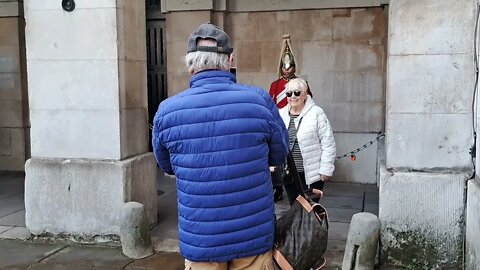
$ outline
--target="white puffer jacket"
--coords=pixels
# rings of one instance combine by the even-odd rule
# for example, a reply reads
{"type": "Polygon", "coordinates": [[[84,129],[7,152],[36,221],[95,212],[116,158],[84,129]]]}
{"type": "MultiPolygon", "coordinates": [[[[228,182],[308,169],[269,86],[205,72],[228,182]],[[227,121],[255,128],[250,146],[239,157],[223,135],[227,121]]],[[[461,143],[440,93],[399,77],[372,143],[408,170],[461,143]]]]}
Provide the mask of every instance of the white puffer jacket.
{"type": "MultiPolygon", "coordinates": [[[[322,109],[314,103],[312,98],[308,95],[306,103],[300,115],[295,120],[295,126],[297,129],[297,135],[299,147],[302,155],[306,181],[307,185],[321,180],[320,175],[332,176],[334,169],[334,164],[336,152],[335,142],[332,129],[326,115],[322,109]],[[300,128],[298,126],[301,120],[300,128]]],[[[287,128],[290,122],[289,109],[290,111],[290,104],[280,110],[280,114],[287,128]]]]}

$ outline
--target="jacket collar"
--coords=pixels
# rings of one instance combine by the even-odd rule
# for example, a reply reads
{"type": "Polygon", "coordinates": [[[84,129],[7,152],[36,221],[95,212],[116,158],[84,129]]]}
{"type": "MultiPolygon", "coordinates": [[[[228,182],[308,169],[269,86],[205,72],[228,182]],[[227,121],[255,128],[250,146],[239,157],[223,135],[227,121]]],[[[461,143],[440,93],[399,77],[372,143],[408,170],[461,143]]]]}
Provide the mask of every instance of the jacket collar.
{"type": "MultiPolygon", "coordinates": [[[[307,99],[305,105],[300,114],[298,118],[297,116],[297,119],[301,119],[315,104],[315,103],[312,98],[308,95],[307,94],[307,99]]],[[[287,112],[290,112],[291,107],[289,103],[287,106],[287,112]]]]}
{"type": "MultiPolygon", "coordinates": [[[[305,105],[300,114],[294,121],[295,121],[295,127],[298,128],[298,125],[301,120],[310,109],[315,106],[315,103],[312,98],[308,95],[307,94],[307,99],[305,105]]],[[[284,118],[284,122],[287,128],[288,128],[289,122],[290,122],[290,118],[289,114],[291,107],[289,103],[284,109],[285,109],[286,117],[284,118]]]]}
{"type": "Polygon", "coordinates": [[[190,82],[190,87],[198,87],[207,84],[229,83],[228,84],[236,83],[236,76],[231,73],[226,71],[220,70],[207,70],[196,73],[192,76],[190,82]]]}

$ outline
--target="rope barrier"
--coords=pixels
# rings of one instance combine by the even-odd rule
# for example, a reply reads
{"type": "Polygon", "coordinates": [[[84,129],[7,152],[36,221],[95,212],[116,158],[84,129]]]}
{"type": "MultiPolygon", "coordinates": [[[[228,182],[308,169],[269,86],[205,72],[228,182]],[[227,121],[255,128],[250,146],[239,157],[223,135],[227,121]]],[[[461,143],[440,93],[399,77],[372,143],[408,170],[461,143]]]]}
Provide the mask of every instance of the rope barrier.
{"type": "Polygon", "coordinates": [[[351,160],[354,161],[356,160],[356,154],[361,151],[362,151],[367,148],[374,144],[376,142],[385,137],[385,133],[379,133],[374,140],[370,141],[367,143],[358,148],[344,154],[345,155],[338,156],[334,159],[337,160],[350,156],[351,160]]]}

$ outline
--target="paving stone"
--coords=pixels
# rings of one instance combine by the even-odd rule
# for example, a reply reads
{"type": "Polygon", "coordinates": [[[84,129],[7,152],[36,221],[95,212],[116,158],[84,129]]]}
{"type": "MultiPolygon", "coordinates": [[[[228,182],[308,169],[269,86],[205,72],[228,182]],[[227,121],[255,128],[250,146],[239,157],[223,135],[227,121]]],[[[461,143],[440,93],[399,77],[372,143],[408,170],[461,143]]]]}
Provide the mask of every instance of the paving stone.
{"type": "Polygon", "coordinates": [[[54,254],[45,260],[44,263],[53,264],[57,264],[81,266],[105,267],[116,268],[122,268],[129,264],[132,260],[123,255],[121,249],[117,248],[106,248],[87,246],[70,246],[54,254]]]}
{"type": "Polygon", "coordinates": [[[0,238],[3,239],[12,239],[25,240],[31,237],[31,234],[29,230],[25,227],[15,227],[11,229],[4,232],[0,234],[0,238]]]}
{"type": "Polygon", "coordinates": [[[329,221],[332,222],[343,222],[348,223],[350,222],[353,215],[357,213],[361,212],[361,210],[355,209],[348,209],[334,208],[330,208],[328,209],[327,209],[329,217],[329,221]]]}
{"type": "Polygon", "coordinates": [[[25,209],[24,204],[23,195],[21,196],[17,196],[11,195],[7,197],[0,198],[0,218],[25,209]]]}
{"type": "Polygon", "coordinates": [[[138,260],[129,265],[124,269],[129,270],[155,270],[159,269],[180,270],[184,270],[184,258],[178,253],[158,253],[144,259],[138,260]]]}
{"type": "Polygon", "coordinates": [[[339,183],[331,182],[327,182],[325,183],[324,192],[325,196],[337,196],[352,197],[356,197],[363,198],[364,196],[364,186],[361,184],[339,183]]]}
{"type": "Polygon", "coordinates": [[[346,240],[338,240],[328,239],[327,251],[328,250],[333,251],[337,251],[342,252],[345,250],[346,244],[346,240]]]}
{"type": "Polygon", "coordinates": [[[340,267],[342,266],[344,253],[343,252],[333,251],[327,250],[327,252],[325,252],[324,256],[327,260],[326,265],[326,267],[340,267]]]}
{"type": "Polygon", "coordinates": [[[13,226],[0,226],[0,234],[4,232],[13,228],[13,226]]]}
{"type": "Polygon", "coordinates": [[[366,203],[364,208],[364,212],[368,212],[378,216],[379,214],[379,207],[378,203],[376,204],[372,204],[366,203]]]}
{"type": "Polygon", "coordinates": [[[348,233],[349,227],[349,223],[335,222],[329,222],[329,229],[328,234],[329,232],[328,239],[331,240],[347,240],[348,233]]]}
{"type": "Polygon", "coordinates": [[[15,240],[10,240],[0,239],[0,269],[24,269],[32,264],[37,262],[58,250],[64,248],[64,246],[51,244],[32,243],[15,240]]]}
{"type": "Polygon", "coordinates": [[[28,268],[28,270],[79,270],[107,270],[122,269],[120,268],[116,268],[98,267],[84,266],[64,265],[54,264],[50,264],[38,263],[40,264],[35,264],[35,265],[28,268]]]}
{"type": "Polygon", "coordinates": [[[18,211],[9,215],[0,218],[0,225],[7,226],[18,226],[25,227],[25,210],[21,210],[19,211],[18,211]]]}
{"type": "Polygon", "coordinates": [[[320,201],[321,204],[329,210],[329,208],[337,208],[356,209],[361,210],[363,205],[363,198],[361,197],[355,197],[335,196],[324,196],[320,201]]]}
{"type": "Polygon", "coordinates": [[[379,193],[379,189],[376,184],[368,184],[364,186],[365,190],[365,192],[379,193]]]}
{"type": "Polygon", "coordinates": [[[377,193],[366,192],[365,195],[365,203],[374,203],[378,204],[379,202],[379,194],[377,193]]]}

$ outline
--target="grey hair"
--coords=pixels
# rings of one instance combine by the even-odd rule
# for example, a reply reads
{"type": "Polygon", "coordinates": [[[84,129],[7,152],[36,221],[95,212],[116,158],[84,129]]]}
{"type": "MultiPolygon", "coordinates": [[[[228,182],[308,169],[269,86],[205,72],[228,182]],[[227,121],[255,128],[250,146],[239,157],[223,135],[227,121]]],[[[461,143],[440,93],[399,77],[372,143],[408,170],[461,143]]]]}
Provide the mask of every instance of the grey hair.
{"type": "MultiPolygon", "coordinates": [[[[185,62],[189,72],[196,73],[203,70],[212,69],[218,69],[226,71],[230,70],[229,69],[229,55],[221,53],[197,51],[188,53],[185,57],[185,62]]],[[[197,45],[206,46],[217,46],[216,41],[207,39],[205,40],[199,40],[197,45]]]]}
{"type": "Polygon", "coordinates": [[[300,78],[296,78],[291,80],[285,85],[285,89],[288,91],[293,91],[298,90],[303,91],[307,91],[308,88],[305,80],[300,78]]]}

